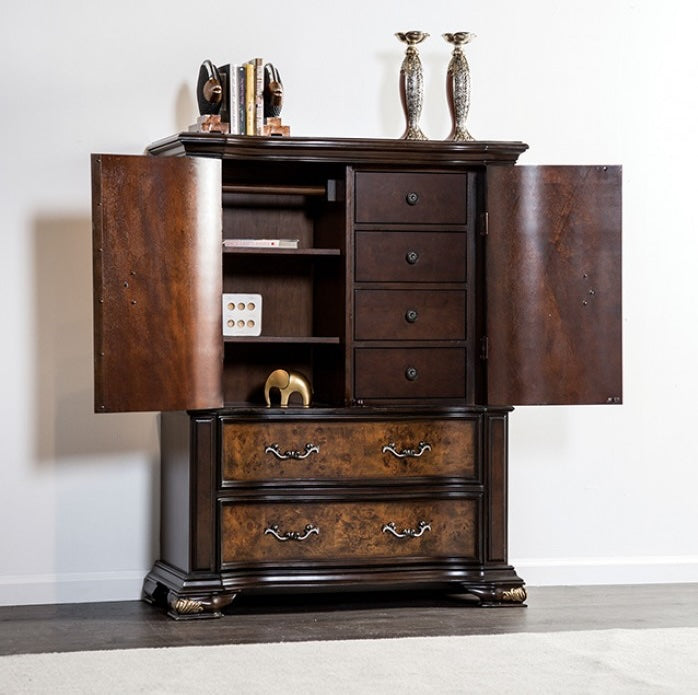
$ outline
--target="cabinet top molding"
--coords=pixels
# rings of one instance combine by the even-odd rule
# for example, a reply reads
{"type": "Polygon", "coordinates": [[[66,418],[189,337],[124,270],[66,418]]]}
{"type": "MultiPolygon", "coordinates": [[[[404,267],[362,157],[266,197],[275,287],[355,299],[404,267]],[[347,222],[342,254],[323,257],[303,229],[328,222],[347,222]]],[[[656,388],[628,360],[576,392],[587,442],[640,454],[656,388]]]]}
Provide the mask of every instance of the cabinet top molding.
{"type": "Polygon", "coordinates": [[[146,149],[149,154],[163,156],[196,156],[244,160],[262,158],[268,161],[346,162],[373,165],[408,164],[448,166],[457,166],[465,164],[514,164],[520,155],[528,149],[528,145],[518,141],[474,141],[462,142],[440,141],[411,141],[395,139],[321,138],[299,137],[270,137],[227,135],[215,133],[195,133],[183,132],[155,142],[146,149]]]}

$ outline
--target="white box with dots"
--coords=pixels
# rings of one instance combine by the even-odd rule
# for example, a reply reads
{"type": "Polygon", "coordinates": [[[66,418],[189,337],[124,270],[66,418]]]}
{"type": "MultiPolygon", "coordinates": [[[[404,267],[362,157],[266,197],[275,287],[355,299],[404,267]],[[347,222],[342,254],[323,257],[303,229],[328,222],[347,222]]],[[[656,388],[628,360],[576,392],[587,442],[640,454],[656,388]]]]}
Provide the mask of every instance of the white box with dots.
{"type": "Polygon", "coordinates": [[[262,295],[255,294],[227,293],[222,295],[222,330],[224,336],[260,336],[262,329],[262,295]]]}

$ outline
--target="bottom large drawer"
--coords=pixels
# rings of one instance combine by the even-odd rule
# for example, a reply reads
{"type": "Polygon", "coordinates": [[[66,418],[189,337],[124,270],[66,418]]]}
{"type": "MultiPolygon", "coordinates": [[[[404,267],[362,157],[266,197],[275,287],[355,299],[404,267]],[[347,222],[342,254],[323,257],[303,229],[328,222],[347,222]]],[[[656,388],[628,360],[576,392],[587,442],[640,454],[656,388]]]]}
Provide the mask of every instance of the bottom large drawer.
{"type": "Polygon", "coordinates": [[[474,499],[411,500],[406,501],[281,503],[223,501],[220,508],[221,562],[223,567],[239,563],[318,560],[366,560],[398,558],[444,558],[451,557],[477,559],[478,517],[478,501],[474,499]]]}

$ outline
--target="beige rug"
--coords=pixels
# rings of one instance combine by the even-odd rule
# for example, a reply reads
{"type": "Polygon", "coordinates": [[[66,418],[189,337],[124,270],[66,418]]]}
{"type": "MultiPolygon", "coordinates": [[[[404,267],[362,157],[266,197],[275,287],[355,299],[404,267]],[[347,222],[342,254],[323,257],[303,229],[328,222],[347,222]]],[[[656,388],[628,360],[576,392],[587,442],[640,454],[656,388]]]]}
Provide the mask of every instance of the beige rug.
{"type": "Polygon", "coordinates": [[[614,630],[344,641],[334,641],[124,650],[10,656],[0,657],[0,693],[7,695],[32,693],[82,695],[146,693],[151,694],[207,693],[328,695],[358,693],[365,694],[532,693],[538,694],[698,693],[698,628],[614,630]]]}

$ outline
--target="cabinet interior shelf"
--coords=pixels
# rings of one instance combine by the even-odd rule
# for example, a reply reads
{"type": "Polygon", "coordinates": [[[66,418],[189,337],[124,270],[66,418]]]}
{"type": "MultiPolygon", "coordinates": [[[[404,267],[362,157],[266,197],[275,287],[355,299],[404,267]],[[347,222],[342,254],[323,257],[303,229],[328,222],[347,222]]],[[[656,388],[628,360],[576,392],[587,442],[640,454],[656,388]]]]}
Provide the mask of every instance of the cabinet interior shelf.
{"type": "Polygon", "coordinates": [[[341,255],[341,250],[337,248],[291,248],[269,247],[233,247],[223,246],[223,253],[228,254],[266,255],[313,256],[332,256],[336,257],[341,255]]]}
{"type": "Polygon", "coordinates": [[[276,344],[314,344],[339,345],[341,341],[339,337],[335,336],[224,336],[224,343],[231,343],[276,344]]]}
{"type": "Polygon", "coordinates": [[[267,185],[245,184],[230,184],[221,186],[223,194],[235,194],[239,193],[265,195],[292,195],[314,197],[325,197],[328,189],[324,186],[302,185],[267,185]]]}

